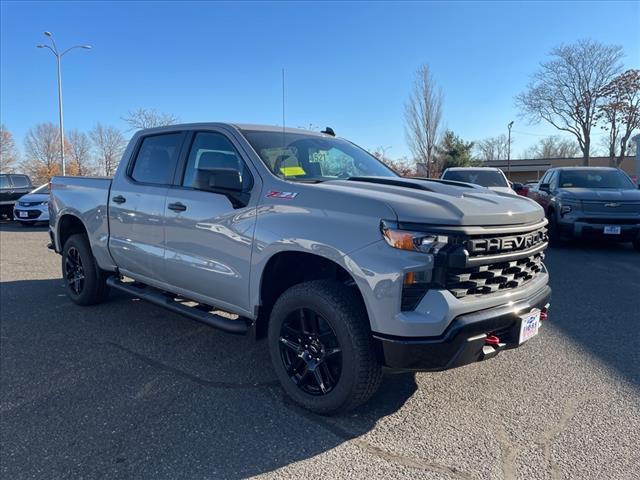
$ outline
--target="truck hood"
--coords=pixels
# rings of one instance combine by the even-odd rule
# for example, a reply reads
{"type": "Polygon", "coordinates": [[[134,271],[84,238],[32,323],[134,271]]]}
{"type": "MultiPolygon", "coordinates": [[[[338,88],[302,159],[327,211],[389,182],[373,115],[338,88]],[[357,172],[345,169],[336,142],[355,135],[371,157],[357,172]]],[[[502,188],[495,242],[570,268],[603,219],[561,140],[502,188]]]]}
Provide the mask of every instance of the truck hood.
{"type": "Polygon", "coordinates": [[[640,202],[640,190],[632,189],[599,189],[577,188],[561,188],[557,190],[562,196],[564,198],[570,198],[585,201],[625,201],[640,202]]]}
{"type": "Polygon", "coordinates": [[[347,192],[353,195],[383,202],[395,212],[399,222],[468,226],[511,225],[532,223],[544,219],[544,211],[537,203],[525,197],[496,192],[485,188],[442,181],[386,177],[360,177],[347,180],[328,181],[318,185],[319,188],[347,192]]]}
{"type": "Polygon", "coordinates": [[[29,194],[24,195],[18,199],[20,200],[18,201],[25,202],[41,202],[48,201],[49,199],[49,194],[47,193],[31,193],[29,194]]]}

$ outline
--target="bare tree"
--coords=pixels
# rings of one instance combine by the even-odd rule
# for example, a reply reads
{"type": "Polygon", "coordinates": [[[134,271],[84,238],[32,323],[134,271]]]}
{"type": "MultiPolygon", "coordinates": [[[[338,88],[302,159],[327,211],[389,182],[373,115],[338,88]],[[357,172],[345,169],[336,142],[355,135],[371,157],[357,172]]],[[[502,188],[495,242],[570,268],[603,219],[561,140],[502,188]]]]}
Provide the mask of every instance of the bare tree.
{"type": "Polygon", "coordinates": [[[604,122],[603,128],[608,131],[608,150],[611,166],[619,166],[626,155],[629,141],[634,130],[640,127],[640,69],[630,69],[616,77],[601,90],[604,101],[598,108],[598,118],[604,122]]]}
{"type": "Polygon", "coordinates": [[[102,170],[106,176],[113,176],[119,163],[123,152],[126,146],[126,140],[121,131],[113,127],[101,125],[99,122],[90,133],[90,137],[94,145],[97,152],[98,161],[102,170]]]}
{"type": "Polygon", "coordinates": [[[436,147],[439,141],[442,114],[443,94],[441,88],[437,87],[429,69],[428,65],[421,65],[416,73],[413,89],[405,106],[405,133],[407,142],[416,162],[425,163],[428,172],[436,154],[436,147]]]}
{"type": "Polygon", "coordinates": [[[535,145],[526,150],[524,156],[527,158],[535,159],[540,158],[570,158],[577,157],[580,153],[580,147],[575,141],[557,136],[544,137],[535,145]]]}
{"type": "Polygon", "coordinates": [[[21,165],[22,170],[29,175],[34,183],[38,184],[48,182],[51,177],[61,174],[60,156],[59,131],[58,127],[52,123],[41,123],[30,129],[27,133],[25,139],[25,158],[21,165]]]}
{"type": "Polygon", "coordinates": [[[0,124],[0,172],[5,173],[13,173],[18,161],[18,155],[13,136],[6,128],[4,124],[0,124]]]}
{"type": "Polygon", "coordinates": [[[171,125],[178,123],[179,119],[176,116],[152,109],[139,108],[135,110],[129,111],[122,119],[129,124],[131,130],[136,130],[171,125]]]}
{"type": "Polygon", "coordinates": [[[398,175],[407,177],[408,176],[416,176],[416,166],[415,162],[405,157],[395,160],[387,156],[385,152],[392,147],[385,147],[379,146],[374,150],[369,152],[375,157],[397,173],[398,175]]]}
{"type": "Polygon", "coordinates": [[[92,153],[92,146],[90,138],[86,133],[76,130],[72,130],[65,136],[68,143],[69,164],[68,169],[71,175],[78,175],[83,176],[95,174],[97,170],[92,153]]]}
{"type": "Polygon", "coordinates": [[[544,120],[558,129],[573,134],[576,138],[582,153],[584,166],[589,164],[591,140],[591,130],[597,119],[597,107],[602,101],[602,90],[621,69],[620,60],[623,54],[622,48],[618,46],[610,46],[589,40],[583,40],[574,44],[555,47],[550,53],[552,59],[541,64],[539,70],[535,72],[526,90],[516,97],[516,103],[524,115],[534,122],[544,120]]]}
{"type": "Polygon", "coordinates": [[[476,154],[476,158],[483,161],[494,160],[502,160],[507,159],[509,149],[508,144],[509,141],[507,135],[503,134],[495,137],[490,137],[480,141],[475,144],[476,154]]]}

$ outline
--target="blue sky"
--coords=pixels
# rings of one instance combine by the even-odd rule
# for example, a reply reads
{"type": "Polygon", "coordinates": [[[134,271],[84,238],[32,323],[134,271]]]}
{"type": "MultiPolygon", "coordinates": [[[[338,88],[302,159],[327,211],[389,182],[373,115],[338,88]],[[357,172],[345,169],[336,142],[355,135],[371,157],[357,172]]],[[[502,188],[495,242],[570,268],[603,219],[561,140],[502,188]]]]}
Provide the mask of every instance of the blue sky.
{"type": "Polygon", "coordinates": [[[518,118],[513,99],[525,86],[530,75],[552,46],[586,37],[625,47],[625,67],[640,67],[640,2],[572,2],[330,3],[261,2],[257,3],[151,2],[1,2],[0,120],[13,132],[20,147],[27,129],[38,122],[57,122],[55,63],[52,53],[34,46],[47,40],[41,32],[52,30],[60,48],[84,42],[94,46],[92,51],[75,50],[63,59],[65,129],[89,130],[97,121],[127,129],[120,117],[139,106],[176,114],[182,121],[228,121],[281,124],[281,68],[286,70],[287,126],[332,126],[337,133],[367,148],[392,147],[387,153],[394,158],[408,154],[404,136],[403,106],[411,87],[414,72],[421,63],[428,63],[445,94],[444,119],[446,126],[469,141],[505,133],[507,123],[514,119],[514,151],[517,155],[543,135],[556,132],[545,125],[528,125],[518,118]]]}

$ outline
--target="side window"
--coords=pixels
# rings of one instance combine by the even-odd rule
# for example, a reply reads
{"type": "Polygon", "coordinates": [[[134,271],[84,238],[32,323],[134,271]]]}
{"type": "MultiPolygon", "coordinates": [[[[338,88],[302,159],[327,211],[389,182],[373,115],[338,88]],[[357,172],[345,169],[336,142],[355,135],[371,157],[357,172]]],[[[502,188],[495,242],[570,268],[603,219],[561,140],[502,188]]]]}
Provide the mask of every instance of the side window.
{"type": "Polygon", "coordinates": [[[246,174],[244,164],[231,142],[222,134],[210,132],[201,132],[196,134],[191,147],[182,183],[183,186],[202,190],[209,190],[209,185],[210,171],[220,169],[234,170],[239,172],[241,182],[246,174]]]}
{"type": "Polygon", "coordinates": [[[166,185],[171,183],[173,178],[183,138],[183,133],[172,133],[145,137],[138,152],[131,175],[132,179],[139,182],[166,185]]]}
{"type": "Polygon", "coordinates": [[[553,172],[548,182],[550,185],[550,189],[552,190],[556,188],[557,186],[559,176],[557,170],[553,172]]]}
{"type": "Polygon", "coordinates": [[[3,175],[1,176],[0,177],[0,188],[5,189],[6,189],[10,188],[11,184],[10,184],[8,175],[3,175]]]}
{"type": "Polygon", "coordinates": [[[30,185],[28,178],[23,175],[12,175],[12,179],[13,187],[16,188],[28,188],[30,185]]]}

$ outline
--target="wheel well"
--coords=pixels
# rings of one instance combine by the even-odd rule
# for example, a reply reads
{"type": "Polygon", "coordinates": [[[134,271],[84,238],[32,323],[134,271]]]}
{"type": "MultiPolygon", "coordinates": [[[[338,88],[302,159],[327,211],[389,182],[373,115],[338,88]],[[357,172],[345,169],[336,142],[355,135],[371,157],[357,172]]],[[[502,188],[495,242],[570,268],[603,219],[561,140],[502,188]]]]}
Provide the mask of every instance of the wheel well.
{"type": "Polygon", "coordinates": [[[331,260],[314,254],[302,252],[283,252],[275,255],[269,260],[262,274],[260,292],[261,303],[256,324],[256,336],[260,338],[266,335],[268,322],[272,308],[282,293],[294,285],[308,281],[324,279],[336,280],[355,290],[364,307],[362,296],[352,276],[343,267],[331,260]]]}
{"type": "Polygon", "coordinates": [[[87,231],[84,225],[81,220],[77,217],[72,215],[65,215],[60,218],[59,223],[58,231],[60,248],[62,249],[67,240],[71,235],[78,234],[83,234],[87,235],[87,231]]]}

